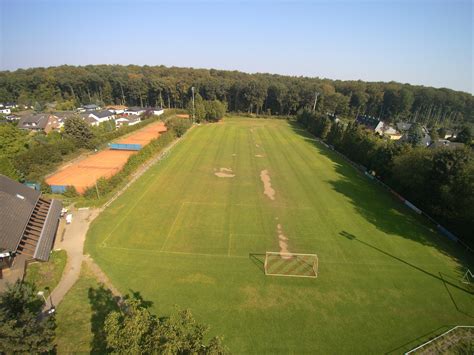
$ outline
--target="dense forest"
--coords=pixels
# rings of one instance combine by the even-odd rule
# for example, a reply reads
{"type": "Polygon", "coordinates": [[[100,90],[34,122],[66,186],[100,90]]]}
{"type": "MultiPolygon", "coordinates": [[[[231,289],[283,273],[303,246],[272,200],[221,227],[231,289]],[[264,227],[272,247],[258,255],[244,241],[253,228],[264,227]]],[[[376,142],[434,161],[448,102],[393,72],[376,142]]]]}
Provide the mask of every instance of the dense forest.
{"type": "Polygon", "coordinates": [[[457,127],[467,123],[474,124],[474,100],[471,94],[457,91],[389,82],[337,81],[325,79],[264,74],[248,74],[236,71],[230,71],[153,66],[90,65],[81,67],[65,66],[0,72],[0,101],[41,106],[50,102],[60,103],[61,107],[68,108],[87,103],[110,104],[123,104],[131,106],[160,106],[170,108],[185,108],[191,97],[191,87],[195,87],[204,100],[219,100],[225,102],[229,111],[277,115],[293,115],[303,108],[313,109],[317,112],[328,112],[351,117],[360,114],[376,116],[388,121],[409,120],[432,126],[457,127]]]}

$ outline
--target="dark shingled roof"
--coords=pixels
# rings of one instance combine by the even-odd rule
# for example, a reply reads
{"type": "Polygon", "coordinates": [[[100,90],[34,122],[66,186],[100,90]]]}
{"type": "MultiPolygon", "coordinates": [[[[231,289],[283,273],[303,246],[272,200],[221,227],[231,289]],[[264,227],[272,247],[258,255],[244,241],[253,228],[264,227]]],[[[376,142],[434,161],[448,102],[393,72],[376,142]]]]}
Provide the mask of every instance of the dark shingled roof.
{"type": "Polygon", "coordinates": [[[459,142],[452,142],[448,140],[445,140],[441,139],[435,142],[432,142],[429,148],[435,149],[438,148],[444,148],[454,150],[454,149],[463,148],[464,146],[464,144],[459,142]]]}
{"type": "Polygon", "coordinates": [[[22,236],[24,230],[41,193],[26,186],[8,178],[0,174],[0,248],[10,251],[15,251],[22,236]]]}
{"type": "Polygon", "coordinates": [[[357,117],[356,122],[356,123],[364,126],[373,130],[375,129],[380,122],[380,120],[374,117],[362,115],[361,115],[357,117]]]}
{"type": "Polygon", "coordinates": [[[37,130],[43,129],[46,127],[49,119],[50,114],[38,114],[34,115],[30,115],[20,118],[18,125],[19,128],[34,129],[39,129],[37,130]]]}
{"type": "Polygon", "coordinates": [[[34,255],[35,259],[46,261],[49,259],[50,252],[53,246],[54,241],[59,221],[62,205],[60,201],[56,200],[52,200],[51,205],[46,218],[34,255]]]}
{"type": "Polygon", "coordinates": [[[101,111],[90,113],[90,114],[95,116],[99,118],[109,117],[110,116],[114,115],[113,112],[106,110],[105,111],[101,111]]]}
{"type": "MultiPolygon", "coordinates": [[[[12,252],[17,251],[29,221],[35,216],[34,208],[42,201],[47,201],[41,198],[41,193],[24,185],[6,177],[0,173],[0,249],[12,252]]],[[[34,252],[34,258],[40,260],[48,260],[50,251],[53,245],[62,206],[61,202],[56,200],[52,200],[48,210],[46,218],[42,226],[40,236],[34,252]]]]}

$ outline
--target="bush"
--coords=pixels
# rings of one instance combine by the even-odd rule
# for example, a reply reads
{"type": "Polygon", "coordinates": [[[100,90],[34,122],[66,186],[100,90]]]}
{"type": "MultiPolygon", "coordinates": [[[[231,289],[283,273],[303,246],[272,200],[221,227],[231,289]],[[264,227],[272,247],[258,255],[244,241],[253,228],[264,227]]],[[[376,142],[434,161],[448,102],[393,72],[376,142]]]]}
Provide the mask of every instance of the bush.
{"type": "Polygon", "coordinates": [[[175,117],[173,117],[169,119],[165,123],[168,129],[168,130],[172,130],[176,133],[177,137],[180,137],[191,127],[192,123],[190,119],[181,118],[175,117]]]}
{"type": "Polygon", "coordinates": [[[67,186],[65,191],[63,195],[68,198],[73,198],[79,196],[79,195],[75,187],[73,186],[67,186]]]}

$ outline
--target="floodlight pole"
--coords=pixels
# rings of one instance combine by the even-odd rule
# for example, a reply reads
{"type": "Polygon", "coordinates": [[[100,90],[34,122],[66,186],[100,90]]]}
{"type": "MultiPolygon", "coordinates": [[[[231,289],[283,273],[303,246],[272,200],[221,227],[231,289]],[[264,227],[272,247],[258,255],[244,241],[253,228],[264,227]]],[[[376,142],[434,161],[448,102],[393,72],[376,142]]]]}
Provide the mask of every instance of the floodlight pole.
{"type": "Polygon", "coordinates": [[[313,107],[313,110],[311,111],[315,112],[317,101],[318,97],[320,94],[319,92],[315,92],[315,99],[313,107]]]}
{"type": "Polygon", "coordinates": [[[194,87],[191,88],[192,92],[192,99],[193,113],[192,118],[194,124],[195,118],[195,101],[194,97],[195,89],[194,87]]]}
{"type": "Polygon", "coordinates": [[[42,297],[44,299],[45,305],[47,304],[47,300],[44,295],[44,291],[39,291],[38,290],[37,295],[42,297]]]}

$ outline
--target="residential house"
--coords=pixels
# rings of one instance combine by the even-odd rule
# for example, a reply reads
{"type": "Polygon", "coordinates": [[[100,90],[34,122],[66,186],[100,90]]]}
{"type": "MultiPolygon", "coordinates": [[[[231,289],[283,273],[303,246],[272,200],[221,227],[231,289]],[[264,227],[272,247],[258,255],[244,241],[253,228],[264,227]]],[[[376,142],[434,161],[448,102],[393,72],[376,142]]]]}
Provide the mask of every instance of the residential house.
{"type": "Polygon", "coordinates": [[[127,109],[127,106],[121,105],[109,105],[111,106],[107,106],[106,109],[117,115],[119,114],[123,114],[127,109]]]}
{"type": "Polygon", "coordinates": [[[132,126],[137,124],[141,122],[141,121],[140,117],[136,116],[130,116],[126,117],[121,117],[116,119],[115,122],[117,127],[128,126],[132,126]]]}
{"type": "Polygon", "coordinates": [[[440,138],[445,139],[451,139],[449,138],[455,139],[457,136],[457,132],[456,132],[452,130],[446,130],[445,135],[444,137],[440,137],[440,138]]]}
{"type": "MultiPolygon", "coordinates": [[[[400,140],[400,142],[406,142],[408,139],[408,132],[413,124],[414,123],[402,122],[398,122],[396,125],[398,129],[402,134],[402,136],[400,140]]],[[[425,126],[421,126],[423,134],[422,142],[419,144],[428,147],[432,142],[431,137],[428,130],[425,126]]]]}
{"type": "Polygon", "coordinates": [[[448,140],[444,139],[439,139],[438,141],[434,142],[432,142],[429,146],[430,149],[443,148],[454,150],[454,149],[463,148],[464,146],[464,144],[459,142],[452,142],[448,140]]]}
{"type": "Polygon", "coordinates": [[[402,133],[403,133],[407,132],[410,128],[412,124],[413,123],[403,122],[397,122],[396,125],[397,129],[402,133]]]}
{"type": "Polygon", "coordinates": [[[88,117],[95,119],[96,123],[91,125],[97,125],[100,123],[105,122],[111,120],[113,120],[115,117],[114,113],[108,110],[103,110],[105,111],[98,111],[89,113],[88,117]]]}
{"type": "Polygon", "coordinates": [[[11,110],[10,108],[2,107],[4,108],[0,108],[0,114],[9,115],[11,114],[11,110]]]}
{"type": "Polygon", "coordinates": [[[356,123],[361,126],[362,126],[366,129],[377,133],[381,131],[384,125],[383,121],[371,116],[361,115],[360,115],[356,118],[356,123]]]}
{"type": "Polygon", "coordinates": [[[393,140],[399,140],[402,136],[396,129],[387,123],[372,116],[361,115],[356,118],[356,123],[362,126],[366,129],[383,136],[387,136],[393,140]]]}
{"type": "Polygon", "coordinates": [[[8,121],[18,121],[20,118],[21,117],[14,114],[10,114],[12,115],[7,115],[6,118],[8,121]]]}
{"type": "Polygon", "coordinates": [[[43,131],[48,134],[51,131],[59,129],[61,124],[58,120],[57,116],[50,114],[35,114],[31,115],[25,116],[19,119],[18,128],[23,129],[34,131],[43,131]]]}
{"type": "Polygon", "coordinates": [[[15,103],[11,102],[7,103],[5,103],[4,106],[6,108],[14,109],[19,108],[19,105],[15,103]]]}
{"type": "Polygon", "coordinates": [[[131,107],[124,111],[123,115],[126,116],[139,116],[145,113],[146,111],[146,109],[145,108],[137,107],[131,107]]]}
{"type": "Polygon", "coordinates": [[[146,114],[150,114],[158,116],[162,115],[164,113],[164,109],[162,108],[150,107],[146,109],[146,114]]]}
{"type": "Polygon", "coordinates": [[[78,108],[77,111],[80,112],[89,112],[96,111],[101,109],[102,108],[97,105],[93,104],[89,104],[78,108]]]}

